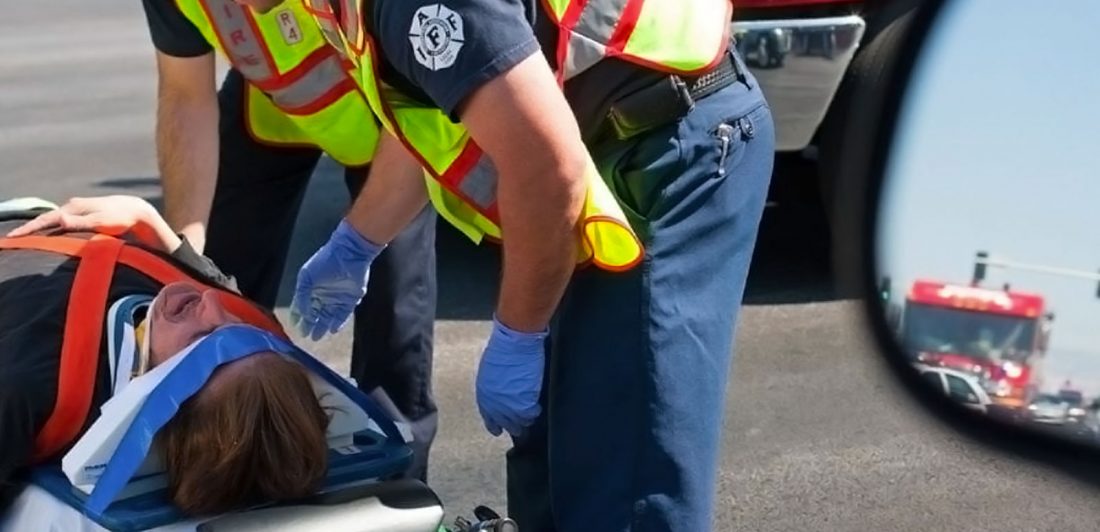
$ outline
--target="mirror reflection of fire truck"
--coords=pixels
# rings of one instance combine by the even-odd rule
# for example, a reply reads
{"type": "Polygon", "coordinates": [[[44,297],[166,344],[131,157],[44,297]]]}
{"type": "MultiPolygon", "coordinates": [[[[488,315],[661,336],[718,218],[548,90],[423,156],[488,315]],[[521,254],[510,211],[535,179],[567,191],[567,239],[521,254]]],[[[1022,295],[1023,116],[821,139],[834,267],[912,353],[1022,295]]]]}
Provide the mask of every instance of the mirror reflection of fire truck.
{"type": "Polygon", "coordinates": [[[1041,295],[1010,290],[1007,286],[1001,290],[923,280],[915,280],[907,295],[898,325],[904,346],[915,358],[914,362],[930,366],[941,366],[972,373],[980,379],[995,404],[1015,409],[1025,407],[1038,392],[1041,381],[1042,362],[1047,351],[1053,315],[1044,312],[1045,300],[1041,295]]]}

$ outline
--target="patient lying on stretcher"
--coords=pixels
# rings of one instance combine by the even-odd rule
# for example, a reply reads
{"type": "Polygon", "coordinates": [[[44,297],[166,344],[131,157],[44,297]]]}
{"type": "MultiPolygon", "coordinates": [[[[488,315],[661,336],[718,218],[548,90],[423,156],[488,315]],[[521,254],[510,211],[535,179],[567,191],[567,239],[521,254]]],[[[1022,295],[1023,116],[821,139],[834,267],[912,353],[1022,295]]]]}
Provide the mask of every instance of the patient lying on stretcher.
{"type": "MultiPolygon", "coordinates": [[[[173,233],[151,205],[135,197],[115,196],[74,200],[57,210],[0,214],[0,239],[10,233],[9,244],[27,235],[60,235],[89,240],[95,231],[125,238],[128,245],[155,250],[183,275],[187,282],[161,283],[137,267],[113,265],[105,305],[92,305],[88,283],[73,297],[79,261],[57,253],[0,247],[0,516],[21,490],[28,467],[59,460],[66,450],[99,415],[99,408],[131,378],[150,370],[223,325],[242,322],[274,324],[274,318],[232,294],[233,281],[173,233]],[[79,350],[78,327],[119,330],[128,323],[132,328],[133,346],[118,348],[105,332],[95,348],[79,350]],[[82,374],[72,374],[80,356],[96,357],[82,374]],[[90,403],[81,408],[80,388],[90,389],[90,403]],[[80,414],[65,419],[62,409],[80,414]]],[[[295,498],[311,494],[325,475],[327,458],[326,429],[328,419],[302,366],[275,353],[260,353],[220,366],[202,389],[186,402],[158,435],[172,501],[187,514],[217,514],[256,502],[295,498]]]]}

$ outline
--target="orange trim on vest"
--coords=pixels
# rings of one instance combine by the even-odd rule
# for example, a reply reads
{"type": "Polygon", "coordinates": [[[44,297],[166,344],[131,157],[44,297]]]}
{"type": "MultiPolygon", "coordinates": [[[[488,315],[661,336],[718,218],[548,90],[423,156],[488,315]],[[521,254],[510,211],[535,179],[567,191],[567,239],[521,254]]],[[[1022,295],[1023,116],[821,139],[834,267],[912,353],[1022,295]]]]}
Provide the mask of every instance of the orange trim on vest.
{"type": "MultiPolygon", "coordinates": [[[[263,39],[257,38],[260,47],[269,70],[274,76],[278,76],[278,69],[263,39]]],[[[262,35],[257,26],[250,11],[247,8],[242,10],[247,21],[257,37],[262,35]]],[[[205,15],[212,25],[216,19],[211,13],[211,9],[206,0],[199,0],[199,3],[205,15]]],[[[215,30],[214,33],[215,37],[219,42],[223,51],[227,51],[230,49],[222,38],[219,32],[215,30]]],[[[229,52],[225,52],[228,57],[229,52]]]]}
{"type": "MultiPolygon", "coordinates": [[[[695,76],[704,74],[716,68],[723,59],[728,51],[730,40],[730,24],[725,24],[723,33],[722,43],[715,55],[707,64],[699,68],[686,70],[670,68],[631,54],[616,50],[609,50],[608,57],[612,57],[627,61],[642,67],[657,71],[686,76],[695,76]]],[[[732,4],[728,4],[727,13],[723,20],[730,20],[733,12],[732,4]]]]}
{"type": "MultiPolygon", "coordinates": [[[[276,70],[276,74],[269,80],[257,81],[245,80],[249,83],[267,94],[281,89],[299,80],[319,64],[335,56],[340,57],[336,50],[330,46],[324,46],[311,53],[300,63],[286,72],[281,74],[276,70]]],[[[333,87],[324,94],[306,105],[295,108],[279,108],[285,113],[291,115],[308,115],[316,113],[332,104],[348,93],[355,91],[357,86],[351,76],[345,76],[341,82],[333,87]]],[[[349,60],[341,58],[341,64],[346,73],[352,66],[349,60]]],[[[268,50],[266,42],[260,42],[261,49],[268,50]]]]}
{"type": "MultiPolygon", "coordinates": [[[[406,149],[435,180],[449,192],[460,198],[469,206],[498,226],[500,225],[499,212],[496,202],[487,209],[482,209],[464,193],[460,189],[457,184],[482,156],[482,150],[472,139],[467,142],[462,151],[452,164],[440,175],[404,135],[394,113],[384,98],[380,96],[379,101],[386,118],[393,126],[392,134],[399,140],[406,149]]],[[[373,79],[377,80],[381,79],[378,69],[379,63],[375,43],[372,37],[365,35],[366,42],[370,42],[371,63],[373,79]]]]}
{"type": "Polygon", "coordinates": [[[623,52],[634,30],[641,13],[644,0],[627,0],[622,13],[607,44],[609,51],[618,52],[623,52]]]}
{"type": "MultiPolygon", "coordinates": [[[[568,58],[568,49],[573,30],[579,22],[585,6],[589,0],[576,0],[567,7],[559,24],[559,31],[556,55],[557,62],[555,76],[558,82],[559,86],[564,87],[565,79],[565,64],[568,58]]],[[[548,4],[544,3],[544,9],[549,13],[553,13],[552,9],[548,4]]]]}
{"type": "MultiPolygon", "coordinates": [[[[726,54],[730,37],[730,24],[724,25],[724,34],[720,48],[711,61],[698,69],[690,70],[671,68],[625,52],[625,48],[640,16],[645,0],[629,0],[622,16],[617,22],[612,36],[607,44],[606,57],[621,59],[651,70],[686,76],[701,75],[715,68],[726,54]]],[[[566,9],[559,23],[557,48],[555,52],[556,63],[555,76],[560,86],[564,87],[565,65],[568,58],[568,47],[573,31],[578,23],[585,7],[589,0],[575,0],[566,9]]],[[[733,6],[732,2],[726,2],[726,14],[723,20],[732,20],[733,6]]],[[[554,12],[547,0],[542,0],[541,4],[545,12],[550,14],[554,12]]]]}
{"type": "Polygon", "coordinates": [[[174,282],[187,282],[200,289],[215,289],[221,304],[231,313],[249,324],[266,330],[286,339],[287,335],[277,321],[245,298],[221,288],[198,281],[161,257],[117,238],[104,235],[94,235],[91,239],[57,236],[31,236],[16,238],[0,238],[0,249],[16,249],[52,252],[80,259],[69,296],[60,360],[57,397],[52,413],[36,436],[33,460],[37,463],[53,456],[76,438],[88,415],[94,390],[109,289],[117,265],[126,265],[165,285],[174,282]]]}
{"type": "MultiPolygon", "coordinates": [[[[250,9],[247,7],[241,10],[244,12],[246,22],[250,27],[253,33],[257,38],[261,50],[267,63],[270,67],[271,71],[277,76],[279,75],[279,70],[269,47],[264,39],[264,35],[260,29],[250,9]]],[[[210,19],[212,25],[214,19],[210,19]]]]}
{"type": "MultiPolygon", "coordinates": [[[[305,149],[323,151],[319,146],[306,142],[284,142],[265,139],[255,133],[249,113],[251,95],[251,91],[247,85],[243,91],[243,106],[241,111],[244,115],[242,119],[247,133],[252,140],[258,144],[266,146],[305,149]]],[[[251,83],[246,80],[246,84],[251,83]]]]}
{"type": "Polygon", "coordinates": [[[498,226],[500,225],[498,202],[495,201],[486,208],[482,208],[479,203],[475,201],[462,191],[460,184],[463,178],[473,169],[484,154],[483,150],[471,140],[464,146],[463,150],[451,165],[436,180],[449,192],[463,200],[467,205],[498,226]]]}
{"type": "Polygon", "coordinates": [[[358,6],[352,4],[357,0],[343,0],[340,18],[340,26],[344,32],[345,37],[350,34],[350,30],[354,27],[356,29],[355,33],[358,38],[358,42],[352,42],[348,38],[348,43],[354,53],[360,56],[364,53],[366,40],[363,37],[365,30],[362,23],[362,16],[358,6]]]}

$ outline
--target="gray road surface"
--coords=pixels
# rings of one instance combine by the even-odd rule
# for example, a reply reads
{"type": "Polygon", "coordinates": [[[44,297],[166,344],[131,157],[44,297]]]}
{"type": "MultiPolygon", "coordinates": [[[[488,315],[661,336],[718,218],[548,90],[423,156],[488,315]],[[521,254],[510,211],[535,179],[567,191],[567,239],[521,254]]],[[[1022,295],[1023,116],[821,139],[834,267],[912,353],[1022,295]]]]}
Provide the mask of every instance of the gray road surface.
{"type": "MultiPolygon", "coordinates": [[[[820,235],[804,227],[821,224],[797,205],[781,204],[769,210],[738,336],[738,353],[728,400],[715,529],[756,531],[929,530],[1096,530],[1100,524],[1095,488],[1080,485],[1048,470],[990,452],[944,430],[895,391],[861,328],[853,303],[830,301],[820,235]]],[[[36,195],[61,200],[73,195],[131,193],[158,199],[152,142],[154,81],[152,55],[137,1],[13,2],[0,20],[0,196],[36,195]]],[[[488,328],[494,258],[492,250],[471,248],[446,231],[440,241],[441,294],[436,379],[442,422],[431,473],[433,484],[452,511],[467,511],[475,503],[503,504],[503,439],[492,440],[481,427],[472,396],[473,369],[488,328]]],[[[323,167],[312,185],[294,243],[291,263],[296,266],[323,240],[346,201],[338,175],[323,167]]],[[[350,338],[345,334],[319,345],[304,344],[338,368],[345,368],[350,338]]]]}

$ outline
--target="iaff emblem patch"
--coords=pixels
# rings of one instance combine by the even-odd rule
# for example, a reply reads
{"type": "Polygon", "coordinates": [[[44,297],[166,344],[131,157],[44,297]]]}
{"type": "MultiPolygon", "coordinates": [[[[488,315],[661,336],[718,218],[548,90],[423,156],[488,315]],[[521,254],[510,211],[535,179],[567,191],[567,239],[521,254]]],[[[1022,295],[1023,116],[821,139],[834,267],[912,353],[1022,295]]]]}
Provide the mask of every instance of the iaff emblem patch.
{"type": "Polygon", "coordinates": [[[440,4],[421,7],[414,15],[409,32],[409,38],[417,61],[426,68],[435,71],[453,66],[464,41],[462,16],[440,4]]]}

